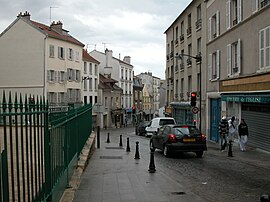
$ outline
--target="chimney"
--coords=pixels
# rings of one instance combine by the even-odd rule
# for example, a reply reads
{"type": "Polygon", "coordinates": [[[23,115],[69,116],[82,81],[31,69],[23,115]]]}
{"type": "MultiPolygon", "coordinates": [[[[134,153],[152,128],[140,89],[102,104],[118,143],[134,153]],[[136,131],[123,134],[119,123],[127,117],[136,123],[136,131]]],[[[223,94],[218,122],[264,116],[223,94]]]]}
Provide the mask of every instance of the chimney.
{"type": "Polygon", "coordinates": [[[129,56],[124,56],[124,57],[123,61],[129,64],[130,64],[131,60],[131,57],[129,56]]]}
{"type": "Polygon", "coordinates": [[[61,21],[56,22],[54,21],[53,21],[50,26],[51,28],[52,29],[61,34],[62,34],[63,28],[62,30],[62,25],[63,25],[61,21]]]}
{"type": "Polygon", "coordinates": [[[21,17],[25,19],[30,21],[30,16],[31,16],[29,12],[25,11],[25,13],[20,12],[17,16],[17,17],[21,17]]]}

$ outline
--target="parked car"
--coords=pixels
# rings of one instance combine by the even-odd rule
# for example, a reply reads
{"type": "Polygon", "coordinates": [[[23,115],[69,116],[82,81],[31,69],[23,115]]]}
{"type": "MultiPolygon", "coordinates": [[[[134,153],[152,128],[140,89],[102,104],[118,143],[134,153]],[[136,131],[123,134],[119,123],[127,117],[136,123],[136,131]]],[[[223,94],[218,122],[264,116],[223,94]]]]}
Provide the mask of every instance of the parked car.
{"type": "Polygon", "coordinates": [[[197,157],[200,158],[202,157],[205,150],[207,150],[206,142],[206,138],[204,134],[202,134],[196,126],[190,125],[165,125],[165,126],[161,128],[157,134],[152,136],[150,140],[150,149],[157,149],[155,148],[162,150],[164,155],[167,157],[173,152],[195,152],[197,157]]]}
{"type": "Polygon", "coordinates": [[[153,118],[150,123],[148,127],[146,127],[146,136],[152,136],[152,135],[157,133],[160,128],[161,127],[168,124],[176,124],[175,119],[171,117],[159,117],[157,118],[153,118]]]}
{"type": "Polygon", "coordinates": [[[142,135],[146,134],[146,132],[145,128],[148,126],[149,126],[150,121],[143,121],[145,122],[141,122],[136,125],[135,132],[136,135],[142,135]]]}

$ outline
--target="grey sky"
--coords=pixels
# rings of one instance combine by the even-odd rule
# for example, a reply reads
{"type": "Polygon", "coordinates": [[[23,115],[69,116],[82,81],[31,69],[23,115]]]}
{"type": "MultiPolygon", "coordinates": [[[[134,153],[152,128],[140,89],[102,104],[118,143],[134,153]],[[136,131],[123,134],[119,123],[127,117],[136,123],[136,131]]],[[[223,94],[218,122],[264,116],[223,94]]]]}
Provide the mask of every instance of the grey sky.
{"type": "Polygon", "coordinates": [[[26,0],[22,1],[12,0],[2,0],[0,11],[0,33],[15,20],[18,13],[26,11],[30,12],[32,20],[48,25],[50,24],[50,13],[52,22],[60,20],[63,24],[64,28],[70,31],[70,34],[82,42],[89,51],[96,49],[103,52],[105,47],[113,51],[113,56],[118,58],[120,53],[121,60],[126,55],[131,56],[131,62],[134,67],[135,75],[142,72],[151,71],[153,75],[164,79],[165,75],[165,36],[163,33],[183,10],[192,0],[105,0],[76,0],[78,1],[68,0],[63,1],[57,0],[26,0]],[[49,7],[58,7],[56,8],[51,8],[51,13],[49,7]]]}

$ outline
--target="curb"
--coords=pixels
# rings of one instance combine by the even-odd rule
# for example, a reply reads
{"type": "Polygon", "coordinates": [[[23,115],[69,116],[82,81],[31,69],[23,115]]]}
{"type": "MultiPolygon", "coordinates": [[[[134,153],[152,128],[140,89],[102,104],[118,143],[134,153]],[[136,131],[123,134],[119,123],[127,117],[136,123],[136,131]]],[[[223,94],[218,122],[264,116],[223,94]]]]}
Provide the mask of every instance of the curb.
{"type": "Polygon", "coordinates": [[[95,144],[96,134],[97,133],[93,132],[92,133],[88,139],[79,157],[77,166],[73,174],[69,183],[70,187],[65,189],[65,190],[60,200],[60,202],[69,202],[73,201],[75,194],[75,193],[78,188],[80,184],[80,179],[84,171],[88,164],[89,160],[95,149],[95,144]]]}

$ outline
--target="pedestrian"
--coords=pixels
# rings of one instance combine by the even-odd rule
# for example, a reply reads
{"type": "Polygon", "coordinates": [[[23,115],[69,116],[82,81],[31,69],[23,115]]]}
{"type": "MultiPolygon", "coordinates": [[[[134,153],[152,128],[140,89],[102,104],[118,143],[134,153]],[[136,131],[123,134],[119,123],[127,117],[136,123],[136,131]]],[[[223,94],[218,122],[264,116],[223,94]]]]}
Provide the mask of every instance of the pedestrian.
{"type": "Polygon", "coordinates": [[[239,143],[241,152],[242,151],[246,151],[246,146],[248,138],[248,127],[244,119],[241,119],[241,121],[238,127],[238,133],[240,138],[239,143]]]}
{"type": "Polygon", "coordinates": [[[227,143],[227,136],[229,127],[228,125],[228,121],[227,121],[225,116],[223,116],[219,124],[219,129],[220,139],[221,147],[221,151],[224,151],[226,147],[227,143]]]}
{"type": "Polygon", "coordinates": [[[229,127],[229,131],[228,136],[229,146],[228,155],[229,157],[233,157],[232,152],[232,150],[233,142],[237,132],[235,121],[235,117],[233,115],[232,118],[228,121],[229,127]]]}

